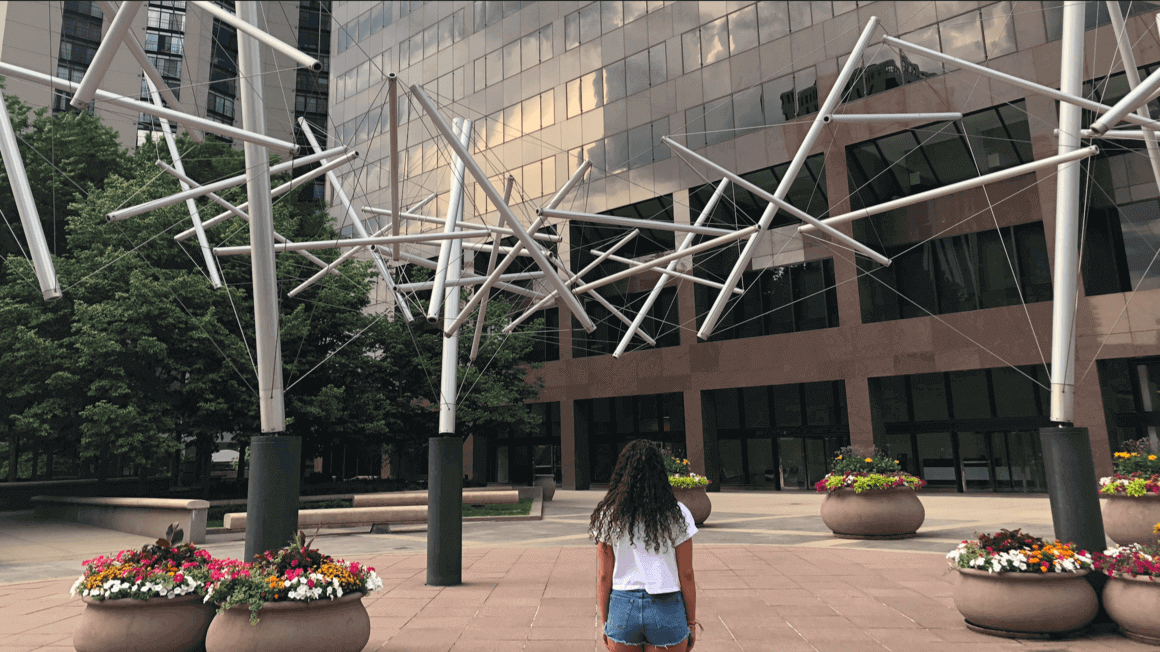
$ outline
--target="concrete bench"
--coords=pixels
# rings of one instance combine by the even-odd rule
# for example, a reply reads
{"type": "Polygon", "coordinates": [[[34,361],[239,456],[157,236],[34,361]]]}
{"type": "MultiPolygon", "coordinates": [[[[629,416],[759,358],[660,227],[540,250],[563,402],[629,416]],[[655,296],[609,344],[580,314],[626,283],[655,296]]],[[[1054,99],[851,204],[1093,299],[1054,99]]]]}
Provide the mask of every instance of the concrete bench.
{"type": "Polygon", "coordinates": [[[206,539],[207,512],[210,505],[206,500],[185,499],[49,496],[35,496],[31,499],[37,517],[76,522],[103,528],[141,535],[154,539],[164,536],[169,525],[176,522],[180,524],[185,534],[182,542],[204,543],[206,539]]]}
{"type": "MultiPolygon", "coordinates": [[[[428,492],[424,491],[414,492],[396,492],[354,495],[353,500],[353,507],[417,506],[427,506],[428,492]]],[[[514,489],[502,491],[480,491],[474,490],[463,490],[462,503],[466,505],[481,504],[517,504],[519,500],[519,491],[514,489]]]]}

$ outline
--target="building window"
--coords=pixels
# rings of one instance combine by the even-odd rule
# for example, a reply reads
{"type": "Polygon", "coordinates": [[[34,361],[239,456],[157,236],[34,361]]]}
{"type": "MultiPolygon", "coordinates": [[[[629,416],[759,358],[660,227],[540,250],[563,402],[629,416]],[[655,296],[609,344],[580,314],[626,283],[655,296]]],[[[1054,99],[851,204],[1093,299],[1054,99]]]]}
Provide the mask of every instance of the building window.
{"type": "MultiPolygon", "coordinates": [[[[1042,3],[1046,24],[1048,41],[1059,40],[1062,36],[1062,18],[1063,0],[1046,0],[1042,3]]],[[[1085,31],[1111,23],[1106,3],[1089,1],[1085,3],[1085,31]]],[[[1126,18],[1132,16],[1154,12],[1160,9],[1160,4],[1153,2],[1142,2],[1120,1],[1121,14],[1126,18]]]]}
{"type": "Polygon", "coordinates": [[[530,485],[536,475],[552,475],[558,483],[562,481],[561,452],[561,423],[559,402],[546,402],[526,404],[528,412],[539,418],[539,423],[531,432],[517,438],[505,430],[487,437],[488,463],[488,481],[507,484],[530,485]]]}
{"type": "MultiPolygon", "coordinates": [[[[627,331],[629,326],[609,311],[605,306],[593,299],[585,298],[583,302],[585,310],[596,325],[596,329],[588,334],[573,316],[572,323],[573,359],[612,354],[627,331]]],[[[675,287],[665,287],[641,324],[640,331],[652,337],[656,342],[655,348],[678,346],[680,342],[680,324],[679,311],[675,287]]],[[[640,312],[651,291],[619,293],[612,285],[597,291],[631,321],[640,312]]],[[[638,333],[630,342],[630,350],[652,348],[638,333]]]]}
{"type": "Polygon", "coordinates": [[[588,442],[591,482],[607,484],[621,450],[627,443],[636,439],[648,439],[669,450],[678,457],[686,457],[684,406],[683,393],[671,393],[578,400],[574,403],[576,440],[588,442]]]}
{"type": "Polygon", "coordinates": [[[922,477],[930,487],[967,491],[1029,492],[1047,491],[1038,430],[1050,424],[1050,381],[1043,366],[1021,366],[868,379],[876,444],[899,462],[904,471],[922,477]]]}
{"type": "MultiPolygon", "coordinates": [[[[57,77],[79,83],[93,58],[101,39],[103,14],[94,2],[65,2],[62,10],[61,39],[58,52],[57,77]]],[[[52,102],[52,113],[75,111],[69,104],[73,94],[68,92],[54,91],[52,102]]],[[[88,115],[93,115],[96,101],[92,101],[87,109],[88,115]]]]}
{"type": "MultiPolygon", "coordinates": [[[[575,220],[570,223],[571,260],[572,272],[577,273],[594,261],[597,255],[592,253],[593,249],[601,250],[614,244],[630,232],[634,228],[602,224],[597,224],[575,220]]],[[[642,229],[639,235],[615,253],[618,258],[632,259],[664,252],[674,249],[675,241],[673,231],[642,229]]],[[[672,194],[650,199],[600,213],[606,215],[672,223],[674,219],[672,194]]],[[[584,276],[586,281],[599,278],[625,269],[627,265],[610,258],[584,276]]]]}
{"type": "Polygon", "coordinates": [[[849,431],[844,380],[709,390],[701,391],[705,431],[717,440],[717,456],[707,455],[707,472],[712,481],[725,485],[763,486],[768,488],[808,490],[828,472],[830,464],[838,449],[849,444],[849,431]]]}
{"type": "MultiPolygon", "coordinates": [[[[743,273],[741,285],[746,293],[734,297],[726,306],[709,340],[713,342],[837,327],[839,323],[833,264],[833,258],[818,260],[743,273]]],[[[699,285],[694,290],[699,322],[706,315],[719,293],[717,289],[699,285]]],[[[724,281],[732,267],[717,263],[718,259],[710,258],[703,267],[701,275],[719,282],[724,281]]]]}
{"type": "Polygon", "coordinates": [[[1157,433],[1160,428],[1160,359],[1154,358],[1096,360],[1111,451],[1122,451],[1126,441],[1147,439],[1153,453],[1160,453],[1160,443],[1157,433]]]}
{"type": "Polygon", "coordinates": [[[528,321],[533,322],[538,319],[543,319],[544,323],[543,328],[537,331],[534,335],[533,347],[528,357],[530,362],[552,362],[560,359],[560,350],[559,335],[560,329],[558,308],[549,308],[538,312],[528,321]]]}

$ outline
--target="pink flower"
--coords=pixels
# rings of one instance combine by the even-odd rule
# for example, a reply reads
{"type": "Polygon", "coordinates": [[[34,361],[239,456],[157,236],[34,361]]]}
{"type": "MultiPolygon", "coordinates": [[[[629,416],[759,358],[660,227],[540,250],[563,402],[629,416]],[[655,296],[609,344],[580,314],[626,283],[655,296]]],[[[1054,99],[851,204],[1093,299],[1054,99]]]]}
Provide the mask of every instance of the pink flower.
{"type": "Polygon", "coordinates": [[[177,573],[174,577],[174,581],[177,583],[182,583],[184,580],[184,575],[181,573],[177,573]]]}

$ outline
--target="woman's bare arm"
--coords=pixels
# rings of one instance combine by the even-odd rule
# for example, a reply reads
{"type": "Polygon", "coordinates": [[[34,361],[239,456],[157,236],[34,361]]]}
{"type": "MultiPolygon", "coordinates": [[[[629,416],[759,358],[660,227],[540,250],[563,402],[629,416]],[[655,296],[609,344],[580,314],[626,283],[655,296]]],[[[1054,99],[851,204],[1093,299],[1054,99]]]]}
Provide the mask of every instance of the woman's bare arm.
{"type": "Polygon", "coordinates": [[[687,620],[691,622],[696,620],[696,591],[693,567],[693,553],[692,538],[677,546],[675,552],[680,586],[686,609],[687,620]]]}
{"type": "Polygon", "coordinates": [[[612,589],[613,578],[615,563],[615,553],[613,548],[604,542],[598,542],[597,547],[598,552],[597,577],[597,601],[601,624],[606,623],[608,618],[610,594],[612,589]]]}

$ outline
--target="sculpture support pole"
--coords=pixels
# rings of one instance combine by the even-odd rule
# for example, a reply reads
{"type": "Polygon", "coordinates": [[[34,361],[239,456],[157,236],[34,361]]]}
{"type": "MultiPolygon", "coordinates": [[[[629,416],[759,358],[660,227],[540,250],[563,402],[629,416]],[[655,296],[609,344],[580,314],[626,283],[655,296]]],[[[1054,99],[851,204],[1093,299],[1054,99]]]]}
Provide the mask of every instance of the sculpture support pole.
{"type": "MultiPolygon", "coordinates": [[[[266,148],[247,141],[244,146],[250,220],[249,224],[255,319],[255,334],[261,432],[276,433],[286,430],[279,329],[278,292],[275,263],[269,166],[266,148]]],[[[301,441],[296,437],[255,437],[251,453],[252,467],[248,495],[245,551],[248,556],[283,547],[296,532],[299,479],[301,471],[301,441]]],[[[239,86],[243,126],[259,134],[265,134],[264,102],[262,97],[260,45],[256,40],[241,32],[239,36],[239,86]]],[[[257,3],[241,2],[236,4],[240,19],[251,24],[257,23],[257,3]]]]}
{"type": "MultiPolygon", "coordinates": [[[[456,264],[462,265],[462,261],[453,261],[452,253],[455,241],[445,240],[440,245],[439,253],[432,294],[427,312],[427,322],[434,323],[438,320],[443,300],[444,289],[447,278],[449,265],[456,264]]],[[[452,233],[458,230],[458,222],[460,217],[462,192],[454,190],[462,187],[464,171],[462,160],[458,158],[453,165],[453,190],[448,205],[447,214],[444,223],[444,233],[452,233]]],[[[462,141],[462,135],[466,129],[469,137],[470,122],[455,118],[453,122],[454,134],[462,141]]],[[[458,247],[460,253],[463,247],[458,247]]],[[[393,224],[399,220],[393,220],[393,224]]]]}
{"type": "Polygon", "coordinates": [[[14,131],[12,127],[4,98],[0,94],[0,152],[10,183],[28,246],[31,260],[44,301],[52,301],[61,298],[62,294],[40,220],[14,131]]]}
{"type": "MultiPolygon", "coordinates": [[[[474,362],[478,355],[483,325],[485,324],[487,306],[490,293],[490,289],[482,295],[479,303],[478,314],[475,326],[469,361],[474,362]]],[[[498,255],[500,251],[501,239],[497,236],[493,238],[486,276],[491,277],[498,261],[498,255]]],[[[514,176],[509,174],[506,179],[503,198],[506,203],[509,199],[515,182],[514,176]]]]}
{"type": "MultiPolygon", "coordinates": [[[[217,262],[213,255],[206,236],[195,201],[187,198],[186,203],[190,216],[207,269],[211,284],[214,289],[222,288],[222,282],[218,272],[217,262]]],[[[179,175],[178,179],[182,191],[188,191],[191,187],[184,179],[184,169],[174,137],[170,132],[170,122],[164,118],[159,118],[163,135],[173,163],[173,170],[179,175]]],[[[145,80],[150,92],[150,96],[155,105],[161,106],[162,102],[158,89],[147,76],[145,80]]]]}
{"type": "MultiPolygon", "coordinates": [[[[462,455],[463,441],[456,433],[455,426],[459,339],[458,330],[443,335],[439,428],[438,435],[429,439],[428,529],[427,540],[427,586],[450,586],[462,584],[462,455]]],[[[462,268],[462,250],[459,239],[445,247],[451,264],[444,264],[441,255],[440,264],[444,271],[445,287],[436,289],[444,292],[444,322],[447,326],[458,315],[460,289],[458,285],[462,268]]],[[[465,165],[462,157],[457,157],[453,166],[446,233],[455,233],[462,214],[465,165]]],[[[464,147],[470,142],[471,122],[464,119],[458,126],[456,136],[464,147]]]]}
{"type": "MultiPolygon", "coordinates": [[[[399,125],[398,116],[397,75],[391,72],[388,76],[388,111],[390,126],[389,136],[390,158],[390,177],[392,204],[392,236],[398,236],[400,232],[400,220],[397,216],[401,213],[401,202],[398,170],[399,166],[398,129],[399,125]]],[[[396,244],[392,249],[392,258],[397,261],[400,256],[400,247],[396,244]]]]}
{"type": "MultiPolygon", "coordinates": [[[[1106,546],[1089,435],[1086,428],[1072,428],[1074,401],[1075,315],[1077,278],[1080,162],[1060,164],[1057,179],[1051,379],[1051,420],[1059,426],[1040,429],[1050,503],[1056,538],[1091,551],[1099,551],[1106,546]]],[[[1060,78],[1062,92],[1076,95],[1082,91],[1084,36],[1084,3],[1078,0],[1066,0],[1063,9],[1060,78]]],[[[1072,104],[1062,102],[1059,107],[1059,155],[1078,149],[1082,109],[1072,104]]]]}
{"type": "MultiPolygon", "coordinates": [[[[1118,2],[1108,1],[1107,5],[1110,19],[1117,39],[1117,44],[1125,70],[1125,75],[1131,90],[1140,85],[1139,73],[1130,40],[1118,2]]],[[[1149,157],[1155,180],[1160,187],[1160,147],[1157,143],[1155,131],[1146,129],[1141,131],[1149,157]]],[[[1144,103],[1137,110],[1137,114],[1146,118],[1151,118],[1148,104],[1144,103]]]]}
{"type": "Polygon", "coordinates": [[[74,108],[84,109],[93,98],[116,53],[129,30],[135,17],[144,3],[140,1],[127,1],[122,3],[110,23],[109,28],[97,49],[70,103],[74,108]]]}

